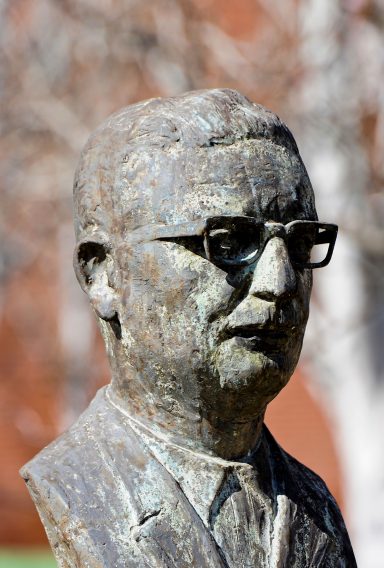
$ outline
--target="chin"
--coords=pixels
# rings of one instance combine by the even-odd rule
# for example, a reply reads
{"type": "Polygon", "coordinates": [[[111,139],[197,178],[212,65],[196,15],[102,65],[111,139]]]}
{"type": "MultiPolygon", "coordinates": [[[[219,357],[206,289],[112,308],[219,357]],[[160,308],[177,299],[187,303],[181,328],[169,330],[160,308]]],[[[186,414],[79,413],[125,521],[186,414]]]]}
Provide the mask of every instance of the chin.
{"type": "Polygon", "coordinates": [[[288,382],[296,366],[300,349],[285,351],[281,350],[268,352],[268,350],[258,351],[250,350],[232,339],[222,343],[216,353],[215,364],[220,380],[221,390],[250,397],[250,401],[263,399],[266,403],[273,399],[288,382]]]}

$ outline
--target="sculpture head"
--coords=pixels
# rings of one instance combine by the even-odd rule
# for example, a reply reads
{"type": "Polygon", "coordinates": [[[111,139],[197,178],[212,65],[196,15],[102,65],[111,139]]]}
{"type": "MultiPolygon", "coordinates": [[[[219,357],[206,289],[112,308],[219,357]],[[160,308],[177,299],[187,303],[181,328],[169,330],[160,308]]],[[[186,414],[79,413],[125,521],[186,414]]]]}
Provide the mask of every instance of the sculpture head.
{"type": "Polygon", "coordinates": [[[162,415],[168,426],[182,420],[233,423],[247,423],[262,415],[267,403],[286,385],[298,361],[308,315],[312,278],[310,250],[314,242],[331,242],[336,232],[329,226],[318,226],[313,191],[292,134],[275,115],[232,90],[197,91],[169,99],[154,99],[131,106],[113,115],[93,134],[83,152],[76,175],[74,191],[77,245],[75,256],[76,274],[98,317],[112,368],[112,389],[134,412],[145,416],[162,415]]]}

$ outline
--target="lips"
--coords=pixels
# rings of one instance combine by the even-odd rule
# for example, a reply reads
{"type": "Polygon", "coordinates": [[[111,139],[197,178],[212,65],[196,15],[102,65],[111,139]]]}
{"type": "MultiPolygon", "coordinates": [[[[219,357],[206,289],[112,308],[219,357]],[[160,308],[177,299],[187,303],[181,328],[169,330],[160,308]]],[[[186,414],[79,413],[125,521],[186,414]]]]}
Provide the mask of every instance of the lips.
{"type": "Polygon", "coordinates": [[[267,326],[240,326],[232,328],[227,328],[225,331],[225,340],[234,339],[237,344],[247,348],[248,349],[258,351],[280,351],[287,347],[287,345],[296,334],[296,328],[292,326],[287,328],[286,327],[282,328],[267,326]]]}

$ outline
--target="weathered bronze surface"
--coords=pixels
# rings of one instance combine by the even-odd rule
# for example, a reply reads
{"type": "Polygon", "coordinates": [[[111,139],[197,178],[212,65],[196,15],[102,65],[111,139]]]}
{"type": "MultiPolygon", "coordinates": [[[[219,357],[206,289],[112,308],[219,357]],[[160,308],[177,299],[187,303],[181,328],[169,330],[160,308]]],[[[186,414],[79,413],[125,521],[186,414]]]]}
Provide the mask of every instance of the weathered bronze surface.
{"type": "Polygon", "coordinates": [[[77,276],[97,315],[112,369],[112,383],[101,391],[73,427],[34,458],[22,470],[60,566],[88,568],[159,567],[274,567],[305,568],[357,566],[339,509],[321,479],[282,450],[262,423],[266,406],[287,383],[297,365],[308,315],[313,269],[329,262],[337,232],[336,226],[318,223],[312,187],[291,133],[275,115],[230,89],[192,92],[171,99],[153,99],[126,108],[110,117],[90,138],[82,154],[74,185],[76,244],[74,263],[77,276]],[[311,259],[311,249],[326,247],[321,259],[311,259]]]}

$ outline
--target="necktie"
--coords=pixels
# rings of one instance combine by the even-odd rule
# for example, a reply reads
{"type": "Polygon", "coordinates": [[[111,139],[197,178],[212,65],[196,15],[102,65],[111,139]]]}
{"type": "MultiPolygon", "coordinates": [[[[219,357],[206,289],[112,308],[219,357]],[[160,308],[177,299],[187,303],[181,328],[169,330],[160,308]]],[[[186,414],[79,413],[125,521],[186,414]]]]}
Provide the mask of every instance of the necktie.
{"type": "Polygon", "coordinates": [[[260,491],[254,471],[249,465],[245,464],[240,466],[228,467],[221,486],[211,506],[209,520],[210,529],[229,566],[239,568],[250,568],[267,566],[271,551],[271,544],[273,529],[273,514],[270,500],[260,491]]]}

